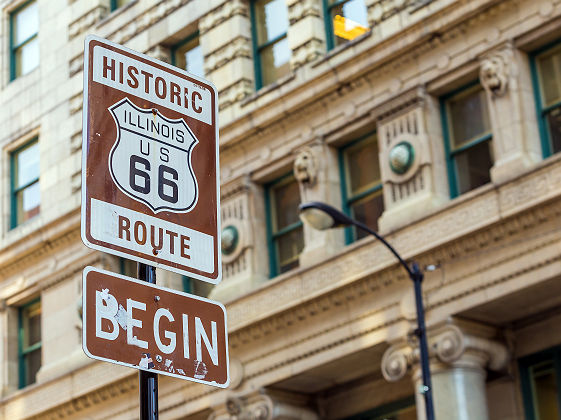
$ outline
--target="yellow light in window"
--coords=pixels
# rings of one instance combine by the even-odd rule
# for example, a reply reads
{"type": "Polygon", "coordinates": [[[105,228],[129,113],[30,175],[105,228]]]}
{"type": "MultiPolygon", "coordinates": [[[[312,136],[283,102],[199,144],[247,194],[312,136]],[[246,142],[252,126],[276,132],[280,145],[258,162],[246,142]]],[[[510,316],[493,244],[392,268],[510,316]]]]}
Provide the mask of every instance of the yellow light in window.
{"type": "Polygon", "coordinates": [[[363,34],[369,29],[352,20],[339,15],[335,15],[333,22],[334,26],[334,32],[336,36],[344,39],[351,40],[363,34]]]}

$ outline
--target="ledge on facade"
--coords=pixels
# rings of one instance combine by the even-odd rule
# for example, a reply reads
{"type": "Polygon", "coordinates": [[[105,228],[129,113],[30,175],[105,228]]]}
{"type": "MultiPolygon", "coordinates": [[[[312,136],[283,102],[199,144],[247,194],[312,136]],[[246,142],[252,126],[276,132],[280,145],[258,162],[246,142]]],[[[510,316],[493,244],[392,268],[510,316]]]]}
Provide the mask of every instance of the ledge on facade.
{"type": "Polygon", "coordinates": [[[290,82],[295,79],[295,73],[291,73],[279,79],[272,83],[261,88],[241,101],[240,106],[243,108],[248,105],[263,97],[271,92],[276,90],[290,82]]]}

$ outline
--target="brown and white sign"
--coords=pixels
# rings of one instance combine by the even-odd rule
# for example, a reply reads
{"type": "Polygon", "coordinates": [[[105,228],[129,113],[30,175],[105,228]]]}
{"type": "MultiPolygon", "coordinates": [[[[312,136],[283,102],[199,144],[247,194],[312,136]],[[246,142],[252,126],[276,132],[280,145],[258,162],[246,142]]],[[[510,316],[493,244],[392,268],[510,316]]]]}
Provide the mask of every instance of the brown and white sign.
{"type": "Polygon", "coordinates": [[[95,359],[215,386],[225,388],[229,382],[229,371],[226,314],[224,306],[220,303],[90,267],[86,267],[83,276],[83,349],[88,356],[95,359]]]}
{"type": "Polygon", "coordinates": [[[89,247],[214,283],[221,281],[219,199],[219,179],[217,105],[217,90],[211,83],[172,66],[95,36],[88,36],[85,46],[83,132],[82,215],[82,240],[89,247]]]}

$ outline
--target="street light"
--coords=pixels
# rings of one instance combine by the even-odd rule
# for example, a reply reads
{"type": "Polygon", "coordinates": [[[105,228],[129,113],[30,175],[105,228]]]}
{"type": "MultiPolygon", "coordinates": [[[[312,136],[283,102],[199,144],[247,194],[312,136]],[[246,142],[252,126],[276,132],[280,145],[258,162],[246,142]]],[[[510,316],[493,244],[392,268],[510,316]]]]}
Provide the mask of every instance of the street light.
{"type": "Polygon", "coordinates": [[[301,220],[312,227],[319,230],[326,230],[332,228],[343,227],[352,225],[367,232],[375,237],[385,245],[390,250],[407,272],[414,285],[416,309],[417,315],[417,328],[415,332],[419,340],[423,387],[421,391],[424,395],[426,414],[426,420],[434,420],[434,411],[432,397],[431,375],[430,374],[426,333],[424,308],[422,298],[421,284],[423,280],[423,275],[417,263],[413,262],[410,267],[389,243],[384,238],[364,224],[358,221],[352,219],[333,207],[321,202],[302,203],[299,207],[299,215],[301,220]]]}

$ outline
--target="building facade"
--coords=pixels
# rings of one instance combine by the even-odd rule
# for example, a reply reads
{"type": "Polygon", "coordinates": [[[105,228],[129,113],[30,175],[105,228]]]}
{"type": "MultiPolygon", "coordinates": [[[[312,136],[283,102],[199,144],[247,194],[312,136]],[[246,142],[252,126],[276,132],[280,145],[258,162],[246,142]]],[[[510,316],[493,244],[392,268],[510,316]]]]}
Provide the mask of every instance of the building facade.
{"type": "Polygon", "coordinates": [[[333,205],[383,234],[405,259],[417,261],[426,272],[423,284],[436,419],[548,420],[561,417],[561,153],[561,0],[1,0],[0,96],[0,419],[138,419],[138,372],[86,358],[81,348],[81,271],[89,265],[134,276],[135,263],[85,248],[80,239],[83,59],[84,37],[92,33],[210,79],[219,91],[223,282],[214,287],[158,269],[157,284],[220,300],[227,307],[231,385],[223,390],[163,376],[159,383],[159,411],[162,419],[424,419],[413,287],[404,269],[380,242],[353,229],[316,231],[299,221],[297,207],[302,202],[319,201],[333,205]]]}

